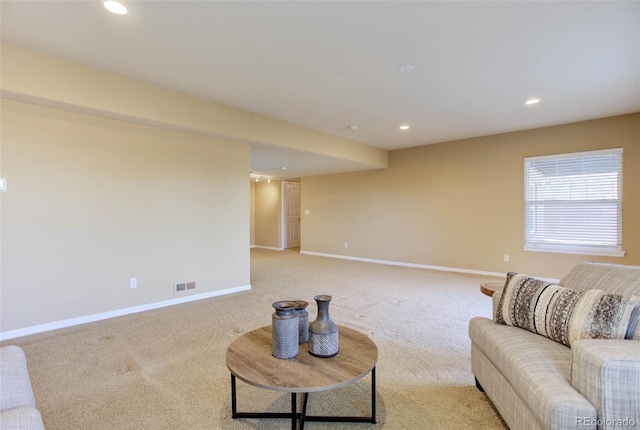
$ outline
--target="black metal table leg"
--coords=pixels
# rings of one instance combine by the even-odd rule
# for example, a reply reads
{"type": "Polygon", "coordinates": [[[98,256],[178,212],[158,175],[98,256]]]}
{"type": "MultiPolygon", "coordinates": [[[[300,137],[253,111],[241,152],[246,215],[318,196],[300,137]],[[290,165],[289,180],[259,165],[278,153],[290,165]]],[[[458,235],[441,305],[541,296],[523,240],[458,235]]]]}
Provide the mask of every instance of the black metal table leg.
{"type": "Polygon", "coordinates": [[[291,414],[292,426],[292,430],[297,430],[297,420],[298,416],[297,411],[297,397],[295,392],[291,392],[291,414]]]}
{"type": "Polygon", "coordinates": [[[237,412],[237,400],[236,377],[231,373],[231,388],[232,418],[287,418],[291,420],[291,426],[292,430],[297,430],[299,421],[299,429],[303,430],[306,421],[317,422],[355,422],[376,424],[376,369],[374,366],[371,371],[371,416],[307,416],[307,409],[309,393],[304,393],[302,410],[299,414],[297,411],[297,393],[291,392],[291,412],[237,412]]]}
{"type": "Polygon", "coordinates": [[[342,422],[365,423],[369,423],[376,424],[376,384],[375,377],[376,379],[375,367],[373,367],[371,373],[371,416],[368,417],[364,416],[324,416],[306,415],[306,404],[303,412],[305,421],[316,422],[342,422]]]}
{"type": "Polygon", "coordinates": [[[375,424],[376,422],[376,370],[375,366],[374,366],[371,372],[372,388],[372,402],[371,409],[372,413],[371,418],[371,423],[375,424]]]}
{"type": "Polygon", "coordinates": [[[301,414],[300,419],[300,430],[304,430],[304,425],[306,417],[307,404],[308,400],[308,393],[304,393],[303,405],[301,414]]]}
{"type": "Polygon", "coordinates": [[[236,419],[237,415],[237,411],[236,394],[236,379],[235,375],[231,374],[231,384],[232,404],[232,418],[236,419]]]}

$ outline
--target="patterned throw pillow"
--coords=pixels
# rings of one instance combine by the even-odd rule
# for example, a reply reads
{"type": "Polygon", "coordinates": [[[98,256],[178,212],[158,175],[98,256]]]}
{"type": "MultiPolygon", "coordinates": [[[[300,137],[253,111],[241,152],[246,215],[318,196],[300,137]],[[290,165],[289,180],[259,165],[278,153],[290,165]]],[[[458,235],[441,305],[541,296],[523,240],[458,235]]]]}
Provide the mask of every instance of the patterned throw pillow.
{"type": "Polygon", "coordinates": [[[499,302],[496,317],[498,323],[522,328],[549,338],[568,346],[578,339],[624,339],[634,307],[640,303],[640,298],[636,296],[626,297],[620,295],[606,294],[600,290],[578,291],[532,278],[525,275],[509,272],[505,287],[499,302]]]}

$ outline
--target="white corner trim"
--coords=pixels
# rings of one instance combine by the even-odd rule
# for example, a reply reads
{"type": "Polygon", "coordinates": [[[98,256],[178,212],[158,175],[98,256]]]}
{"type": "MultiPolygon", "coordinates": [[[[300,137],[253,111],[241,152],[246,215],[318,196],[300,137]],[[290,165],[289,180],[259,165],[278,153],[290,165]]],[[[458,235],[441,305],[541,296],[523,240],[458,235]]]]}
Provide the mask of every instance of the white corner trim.
{"type": "Polygon", "coordinates": [[[20,337],[54,330],[78,325],[112,318],[131,314],[185,303],[244,291],[251,290],[251,285],[245,285],[221,290],[219,290],[162,301],[96,314],[90,315],[64,320],[44,324],[0,333],[0,341],[12,339],[20,337]]]}
{"type": "Polygon", "coordinates": [[[483,275],[485,276],[506,277],[505,273],[494,272],[457,268],[409,263],[394,261],[373,259],[341,255],[321,253],[300,250],[300,253],[310,255],[351,260],[373,263],[380,264],[399,266],[432,270],[441,271],[462,273],[483,275]]]}
{"type": "Polygon", "coordinates": [[[272,247],[266,246],[254,245],[254,248],[265,249],[269,250],[282,251],[284,250],[284,248],[272,247]]]}

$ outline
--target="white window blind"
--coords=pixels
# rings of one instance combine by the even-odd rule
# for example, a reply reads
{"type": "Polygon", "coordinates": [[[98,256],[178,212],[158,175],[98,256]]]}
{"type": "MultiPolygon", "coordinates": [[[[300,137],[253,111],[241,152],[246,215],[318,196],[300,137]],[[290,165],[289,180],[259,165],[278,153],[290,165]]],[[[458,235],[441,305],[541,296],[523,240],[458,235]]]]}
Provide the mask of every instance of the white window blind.
{"type": "Polygon", "coordinates": [[[615,149],[525,158],[525,250],[585,254],[623,256],[622,244],[622,148],[615,149]]]}

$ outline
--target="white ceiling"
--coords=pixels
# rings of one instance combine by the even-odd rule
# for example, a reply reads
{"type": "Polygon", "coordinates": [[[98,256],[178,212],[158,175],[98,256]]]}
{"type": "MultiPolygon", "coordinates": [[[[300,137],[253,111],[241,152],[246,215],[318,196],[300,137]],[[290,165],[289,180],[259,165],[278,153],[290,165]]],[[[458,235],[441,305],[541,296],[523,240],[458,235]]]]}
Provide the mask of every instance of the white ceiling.
{"type": "MultiPolygon", "coordinates": [[[[97,1],[0,1],[1,39],[38,51],[178,90],[303,126],[389,150],[617,115],[640,111],[640,2],[636,1],[467,1],[298,1],[125,1],[130,13],[122,17],[107,13],[97,1]],[[532,96],[543,99],[538,105],[524,106],[524,101],[532,96]],[[399,72],[402,65],[413,65],[413,73],[399,72]],[[400,123],[410,123],[411,130],[399,131],[400,123]]],[[[334,173],[359,167],[333,159],[260,146],[252,157],[252,169],[260,170],[297,162],[307,166],[300,174],[334,173]]]]}

